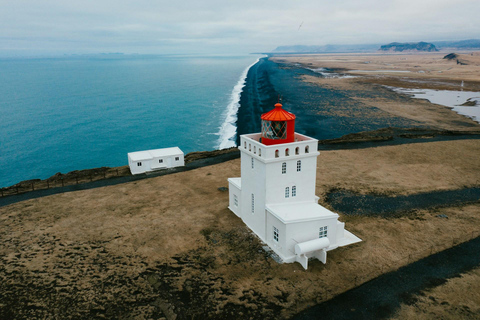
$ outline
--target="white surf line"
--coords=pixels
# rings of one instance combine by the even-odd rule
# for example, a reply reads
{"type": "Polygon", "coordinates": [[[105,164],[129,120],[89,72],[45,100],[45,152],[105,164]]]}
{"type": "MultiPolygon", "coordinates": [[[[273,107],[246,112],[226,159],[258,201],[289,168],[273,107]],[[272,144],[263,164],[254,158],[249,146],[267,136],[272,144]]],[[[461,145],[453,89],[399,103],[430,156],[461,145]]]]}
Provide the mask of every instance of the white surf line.
{"type": "Polygon", "coordinates": [[[217,149],[223,149],[232,147],[236,146],[235,140],[236,140],[237,129],[236,125],[237,117],[237,113],[240,106],[240,97],[244,87],[245,87],[247,74],[251,67],[255,65],[261,58],[258,58],[255,62],[248,66],[242,73],[239,80],[233,89],[230,97],[230,101],[226,109],[225,114],[225,120],[220,128],[218,133],[219,137],[217,149]]]}

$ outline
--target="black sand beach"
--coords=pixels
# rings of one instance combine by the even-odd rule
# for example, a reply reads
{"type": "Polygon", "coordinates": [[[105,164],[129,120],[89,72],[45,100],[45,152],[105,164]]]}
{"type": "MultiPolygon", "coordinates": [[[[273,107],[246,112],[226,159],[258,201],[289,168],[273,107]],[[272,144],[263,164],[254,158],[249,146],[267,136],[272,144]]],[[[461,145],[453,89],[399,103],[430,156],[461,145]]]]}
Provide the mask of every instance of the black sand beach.
{"type": "MultiPolygon", "coordinates": [[[[249,70],[246,81],[246,85],[241,95],[237,124],[237,141],[239,135],[255,132],[260,132],[260,115],[272,109],[274,105],[280,98],[285,110],[296,114],[296,124],[295,131],[321,140],[338,138],[347,134],[375,130],[388,127],[409,128],[419,128],[426,127],[422,123],[399,117],[394,116],[376,108],[363,105],[351,96],[362,97],[373,94],[360,91],[347,91],[328,89],[303,81],[300,77],[304,75],[322,77],[322,75],[297,65],[281,65],[267,59],[263,58],[249,70]]],[[[408,98],[397,95],[386,89],[379,89],[375,94],[379,97],[402,99],[407,100],[408,98]]]]}

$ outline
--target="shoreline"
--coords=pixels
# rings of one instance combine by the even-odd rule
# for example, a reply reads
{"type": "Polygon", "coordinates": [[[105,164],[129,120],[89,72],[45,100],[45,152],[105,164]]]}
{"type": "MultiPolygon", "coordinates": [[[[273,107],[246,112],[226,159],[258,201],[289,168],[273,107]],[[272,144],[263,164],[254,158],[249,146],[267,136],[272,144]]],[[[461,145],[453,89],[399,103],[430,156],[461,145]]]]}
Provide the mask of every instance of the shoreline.
{"type": "Polygon", "coordinates": [[[246,54],[218,56],[193,55],[183,56],[153,56],[137,55],[127,59],[84,59],[56,58],[31,61],[23,60],[7,62],[1,65],[5,67],[2,111],[6,112],[2,124],[2,155],[0,163],[3,170],[0,174],[0,188],[20,181],[39,178],[45,179],[59,171],[63,172],[105,166],[109,167],[126,165],[128,152],[177,146],[186,153],[199,150],[212,150],[218,147],[219,131],[225,119],[225,114],[233,90],[245,68],[257,60],[258,56],[246,54]],[[98,78],[97,73],[99,69],[110,70],[98,78]],[[88,85],[78,86],[78,82],[88,85]]]}
{"type": "MultiPolygon", "coordinates": [[[[364,103],[361,96],[356,92],[354,97],[347,91],[315,83],[315,81],[364,81],[360,77],[352,78],[342,76],[333,78],[323,72],[327,71],[337,75],[338,70],[321,68],[322,72],[309,63],[298,64],[267,56],[258,58],[256,62],[245,68],[231,93],[231,100],[225,112],[225,120],[219,132],[224,132],[224,136],[219,136],[219,144],[234,145],[233,136],[237,145],[240,135],[253,132],[260,132],[260,123],[251,119],[259,119],[262,114],[269,111],[279,99],[279,93],[283,94],[281,99],[286,109],[297,115],[296,131],[319,139],[319,150],[333,150],[337,148],[365,148],[383,145],[410,143],[414,139],[418,142],[463,139],[458,135],[465,135],[465,138],[475,138],[476,130],[469,131],[469,126],[455,130],[441,130],[411,119],[383,113],[376,108],[364,103]]],[[[110,168],[106,167],[89,169],[75,170],[65,174],[58,173],[51,177],[42,180],[34,179],[18,182],[12,185],[0,188],[3,194],[12,194],[12,188],[28,190],[35,190],[35,183],[44,183],[57,175],[60,177],[78,172],[74,182],[78,184],[79,174],[85,180],[93,180],[91,175],[115,177],[119,175],[118,170],[123,170],[124,166],[110,168]]],[[[417,99],[396,92],[388,87],[380,87],[374,99],[393,99],[398,103],[406,103],[417,99]]],[[[204,154],[210,151],[199,151],[204,154]]],[[[372,95],[368,93],[366,100],[372,95]]],[[[51,186],[47,182],[47,189],[51,186]]]]}
{"type": "MultiPolygon", "coordinates": [[[[330,79],[317,72],[311,70],[310,66],[298,65],[291,61],[285,62],[281,60],[277,62],[269,58],[263,58],[250,69],[247,76],[245,89],[241,96],[237,119],[237,145],[239,135],[254,132],[260,132],[260,123],[251,119],[259,119],[262,114],[270,110],[282,94],[281,101],[285,109],[295,114],[297,118],[295,131],[315,138],[319,140],[334,139],[350,134],[378,130],[390,127],[402,128],[433,129],[442,129],[435,124],[423,119],[397,113],[394,105],[389,109],[381,109],[378,104],[372,104],[368,101],[392,101],[395,105],[400,104],[417,105],[422,104],[413,98],[396,93],[389,89],[372,84],[362,83],[364,79],[352,78],[330,79]],[[352,86],[348,88],[329,86],[322,84],[337,80],[348,81],[357,81],[352,83],[361,83],[361,87],[352,86]]],[[[444,122],[450,121],[449,127],[444,125],[443,129],[452,130],[480,130],[477,123],[472,124],[466,116],[455,117],[455,113],[449,114],[450,110],[438,110],[444,113],[437,118],[444,119],[447,114],[450,120],[439,120],[444,122]]]]}
{"type": "MultiPolygon", "coordinates": [[[[271,109],[270,99],[277,101],[276,92],[284,92],[283,103],[300,117],[298,129],[330,137],[320,139],[315,192],[321,205],[338,213],[350,230],[364,241],[330,252],[327,265],[313,260],[307,272],[297,264],[279,264],[262,248],[263,244],[234,213],[228,210],[229,196],[226,186],[228,178],[240,175],[241,167],[237,149],[187,153],[185,167],[137,176],[122,177],[69,186],[54,195],[2,206],[0,199],[0,262],[0,288],[6,299],[0,306],[0,317],[44,317],[53,315],[62,318],[103,317],[182,318],[258,318],[267,319],[290,318],[315,305],[334,307],[341,294],[359,289],[376,290],[373,279],[386,275],[398,278],[404,266],[449,248],[475,237],[473,252],[478,249],[480,230],[479,171],[480,125],[446,108],[399,95],[358,79],[325,79],[292,65],[270,63],[265,60],[251,72],[253,85],[246,89],[256,92],[242,112],[257,117],[262,106],[271,109]],[[459,198],[458,192],[473,192],[474,199],[459,198]],[[430,195],[453,199],[448,203],[439,203],[430,195]],[[382,207],[393,214],[384,215],[374,211],[382,207]],[[409,202],[423,196],[425,202],[409,202]]],[[[411,294],[422,288],[421,280],[401,276],[405,290],[384,297],[394,305],[372,304],[381,312],[395,313],[401,302],[412,302],[411,294]]],[[[358,306],[331,314],[359,312],[373,305],[359,300],[358,306]]],[[[426,285],[438,286],[448,275],[426,271],[437,278],[426,285]]],[[[443,263],[458,267],[461,261],[442,258],[443,263]]],[[[452,307],[461,310],[463,302],[448,301],[452,307]]],[[[478,286],[480,276],[470,282],[478,286]]],[[[76,181],[73,173],[69,181],[76,181]]],[[[465,289],[458,297],[465,297],[465,289]]],[[[471,251],[464,256],[471,258],[471,251]]]]}
{"type": "MultiPolygon", "coordinates": [[[[29,199],[61,193],[88,189],[146,179],[164,175],[187,171],[201,167],[213,165],[238,158],[240,154],[236,146],[225,149],[209,151],[198,151],[189,153],[185,156],[186,166],[151,172],[138,175],[131,175],[128,165],[117,167],[104,167],[71,171],[63,174],[59,172],[46,179],[35,179],[23,181],[7,187],[0,188],[0,207],[29,199]]],[[[459,140],[480,139],[480,132],[472,131],[444,131],[419,129],[385,128],[380,130],[348,134],[339,138],[322,140],[318,142],[318,151],[350,150],[407,144],[459,140]]]]}
{"type": "Polygon", "coordinates": [[[256,61],[244,69],[240,76],[239,80],[232,90],[229,103],[225,111],[225,119],[220,128],[218,134],[219,136],[217,149],[220,150],[227,148],[234,147],[236,139],[237,133],[237,128],[236,126],[238,110],[240,106],[240,101],[241,95],[246,85],[248,71],[262,58],[258,58],[256,61]]]}

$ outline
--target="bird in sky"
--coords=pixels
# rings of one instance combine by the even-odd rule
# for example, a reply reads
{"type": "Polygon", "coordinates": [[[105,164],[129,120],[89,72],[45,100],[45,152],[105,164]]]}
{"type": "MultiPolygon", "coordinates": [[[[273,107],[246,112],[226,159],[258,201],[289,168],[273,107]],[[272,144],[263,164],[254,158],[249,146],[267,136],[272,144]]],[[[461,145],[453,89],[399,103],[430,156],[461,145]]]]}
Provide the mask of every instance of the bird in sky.
{"type": "Polygon", "coordinates": [[[302,20],[302,22],[299,26],[297,31],[299,31],[302,26],[304,22],[302,20]]]}

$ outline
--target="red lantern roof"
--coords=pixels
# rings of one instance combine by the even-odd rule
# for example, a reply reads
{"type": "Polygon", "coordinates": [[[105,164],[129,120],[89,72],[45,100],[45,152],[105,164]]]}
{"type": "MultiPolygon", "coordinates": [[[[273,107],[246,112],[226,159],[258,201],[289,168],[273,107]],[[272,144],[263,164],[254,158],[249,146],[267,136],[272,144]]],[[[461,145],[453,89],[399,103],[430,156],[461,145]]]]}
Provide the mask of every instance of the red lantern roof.
{"type": "Polygon", "coordinates": [[[278,103],[276,104],[275,105],[275,109],[272,110],[264,114],[262,114],[261,118],[262,120],[273,121],[286,121],[293,120],[296,118],[294,114],[286,111],[282,109],[282,104],[278,103]]]}

